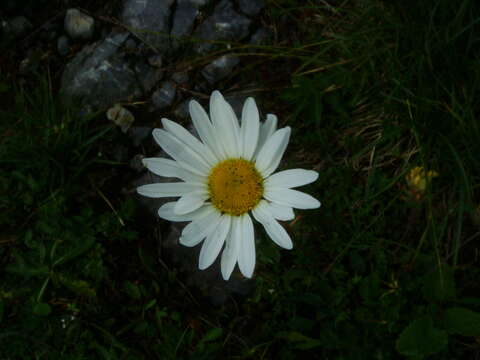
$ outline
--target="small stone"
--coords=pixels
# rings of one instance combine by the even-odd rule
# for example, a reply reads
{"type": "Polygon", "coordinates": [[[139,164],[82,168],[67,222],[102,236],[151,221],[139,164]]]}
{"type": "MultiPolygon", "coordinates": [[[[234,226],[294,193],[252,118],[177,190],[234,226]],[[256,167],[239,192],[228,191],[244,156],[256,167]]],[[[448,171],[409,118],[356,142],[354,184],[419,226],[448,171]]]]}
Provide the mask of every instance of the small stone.
{"type": "Polygon", "coordinates": [[[126,133],[134,121],[134,116],[130,111],[123,107],[119,104],[115,104],[114,106],[107,111],[106,115],[109,120],[113,121],[116,125],[120,127],[122,132],[126,133]]]}
{"type": "Polygon", "coordinates": [[[173,112],[175,118],[184,119],[188,119],[190,114],[189,113],[189,104],[192,99],[190,99],[185,101],[184,101],[177,106],[173,112]]]}
{"type": "Polygon", "coordinates": [[[256,16],[265,6],[265,4],[263,0],[237,0],[240,10],[245,14],[251,16],[256,16]]]}
{"type": "Polygon", "coordinates": [[[175,92],[176,94],[175,84],[171,81],[165,81],[161,84],[160,88],[155,91],[152,95],[152,102],[157,110],[163,109],[171,105],[172,105],[173,99],[175,99],[175,92]]]}
{"type": "Polygon", "coordinates": [[[137,154],[131,159],[129,163],[129,167],[139,173],[145,170],[145,166],[143,164],[142,160],[144,159],[144,155],[142,154],[137,154]]]}
{"type": "Polygon", "coordinates": [[[30,29],[33,27],[33,26],[26,17],[22,16],[18,16],[5,23],[4,26],[6,32],[10,37],[15,38],[22,36],[30,29]]]}
{"type": "Polygon", "coordinates": [[[135,65],[134,69],[139,82],[141,85],[145,93],[149,93],[152,88],[162,79],[163,75],[163,71],[158,68],[150,66],[141,59],[135,65]]]}
{"type": "Polygon", "coordinates": [[[198,15],[197,5],[191,2],[187,1],[178,2],[175,12],[173,20],[173,25],[171,31],[171,35],[173,39],[174,44],[178,44],[179,41],[184,37],[191,34],[196,16],[198,15]]]}
{"type": "Polygon", "coordinates": [[[59,37],[57,41],[57,49],[58,53],[62,56],[67,56],[70,51],[70,42],[67,36],[63,35],[59,37]]]}
{"type": "Polygon", "coordinates": [[[129,38],[124,44],[124,49],[130,52],[137,50],[137,44],[135,40],[131,38],[129,38]]]}
{"type": "Polygon", "coordinates": [[[188,82],[189,78],[188,73],[186,72],[177,72],[173,74],[172,73],[171,79],[177,83],[178,84],[184,84],[188,82]]]}
{"type": "Polygon", "coordinates": [[[148,58],[148,62],[151,66],[155,67],[160,68],[162,67],[163,59],[162,60],[162,55],[158,54],[157,55],[153,55],[148,58]]]}
{"type": "Polygon", "coordinates": [[[253,45],[261,45],[266,43],[266,41],[270,35],[269,31],[267,29],[263,28],[259,28],[251,37],[249,43],[253,45]]]}
{"type": "Polygon", "coordinates": [[[204,68],[201,72],[204,78],[211,84],[213,84],[226,77],[230,74],[232,70],[239,62],[239,58],[235,56],[229,55],[223,55],[215,60],[211,63],[204,67],[204,68]]]}
{"type": "Polygon", "coordinates": [[[184,3],[190,3],[194,5],[199,8],[204,6],[210,2],[212,0],[177,0],[178,5],[179,4],[184,3]]]}
{"type": "Polygon", "coordinates": [[[170,25],[170,10],[173,0],[123,0],[121,5],[122,9],[120,16],[120,21],[130,29],[128,30],[134,32],[136,36],[144,42],[150,47],[159,50],[164,50],[168,48],[169,44],[168,32],[170,25]]]}
{"type": "Polygon", "coordinates": [[[93,34],[95,24],[94,19],[90,16],[74,8],[67,10],[66,15],[64,21],[64,26],[65,30],[69,36],[73,39],[81,40],[85,40],[91,38],[93,34]]]}
{"type": "Polygon", "coordinates": [[[143,90],[138,82],[138,77],[129,61],[120,50],[129,34],[125,33],[112,33],[103,40],[84,46],[67,65],[63,73],[61,92],[66,103],[75,102],[88,112],[100,109],[107,109],[117,103],[129,101],[141,95],[143,90]]]}
{"type": "Polygon", "coordinates": [[[223,0],[214,8],[214,13],[201,24],[194,32],[194,37],[205,41],[199,41],[194,44],[194,49],[198,54],[203,54],[211,50],[215,47],[214,42],[217,40],[230,41],[228,40],[237,41],[242,39],[248,36],[251,20],[235,11],[232,3],[228,0],[223,0]]]}

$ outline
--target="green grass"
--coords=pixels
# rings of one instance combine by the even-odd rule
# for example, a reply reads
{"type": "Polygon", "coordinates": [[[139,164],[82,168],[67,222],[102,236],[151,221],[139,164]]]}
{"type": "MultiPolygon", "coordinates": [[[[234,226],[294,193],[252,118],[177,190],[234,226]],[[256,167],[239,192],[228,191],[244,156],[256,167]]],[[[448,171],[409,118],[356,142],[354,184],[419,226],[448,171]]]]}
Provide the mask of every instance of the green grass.
{"type": "MultiPolygon", "coordinates": [[[[0,195],[0,357],[34,359],[296,359],[301,357],[321,359],[474,359],[480,352],[480,311],[478,254],[480,143],[478,116],[480,9],[473,1],[386,1],[374,0],[333,2],[270,0],[265,16],[276,35],[270,43],[254,48],[239,44],[232,49],[245,58],[245,66],[223,82],[224,91],[257,87],[264,112],[277,113],[282,125],[290,125],[294,131],[283,167],[313,168],[321,173],[318,181],[304,190],[321,199],[323,206],[315,211],[298,211],[296,220],[284,224],[294,240],[294,250],[285,252],[274,245],[259,227],[254,291],[245,298],[230,299],[224,306],[213,307],[187,286],[168,258],[155,259],[156,245],[152,221],[147,221],[135,202],[120,191],[134,176],[124,163],[116,164],[108,148],[125,140],[119,132],[101,125],[103,117],[79,118],[74,109],[65,109],[58,100],[49,77],[37,79],[26,89],[4,77],[1,88],[7,110],[0,113],[0,195]],[[405,178],[417,166],[436,171],[439,176],[426,180],[425,190],[415,189],[405,178]]],[[[193,59],[190,64],[200,68],[203,60],[193,59]]]]}

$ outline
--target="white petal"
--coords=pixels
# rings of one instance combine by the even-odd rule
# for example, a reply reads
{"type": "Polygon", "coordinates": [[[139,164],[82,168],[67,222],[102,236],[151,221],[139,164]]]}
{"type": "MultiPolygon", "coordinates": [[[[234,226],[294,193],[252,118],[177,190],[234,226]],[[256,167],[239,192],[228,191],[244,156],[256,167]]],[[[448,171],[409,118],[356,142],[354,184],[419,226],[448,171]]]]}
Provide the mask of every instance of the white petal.
{"type": "Polygon", "coordinates": [[[141,195],[148,197],[154,198],[169,197],[182,196],[185,194],[193,191],[202,189],[203,185],[194,183],[176,182],[178,183],[156,183],[144,185],[137,187],[137,192],[141,195]]]}
{"type": "Polygon", "coordinates": [[[154,129],[153,134],[155,141],[161,146],[165,152],[178,162],[180,166],[202,176],[207,176],[211,167],[197,154],[189,147],[185,146],[185,144],[180,141],[175,137],[163,129],[154,129]]]}
{"type": "Polygon", "coordinates": [[[268,177],[272,173],[275,171],[279,164],[285,150],[288,144],[290,133],[291,131],[289,127],[285,127],[276,131],[266,142],[260,151],[256,159],[257,168],[264,177],[268,177]]]}
{"type": "Polygon", "coordinates": [[[291,169],[283,171],[274,174],[265,180],[265,186],[280,187],[287,188],[291,188],[305,185],[313,182],[318,179],[318,173],[312,170],[296,169],[291,169]]]}
{"type": "Polygon", "coordinates": [[[272,114],[267,114],[267,119],[261,125],[260,129],[258,142],[257,147],[254,158],[256,157],[268,138],[270,138],[273,133],[277,130],[277,125],[278,121],[276,116],[272,114]]]}
{"type": "Polygon", "coordinates": [[[180,238],[180,244],[185,246],[192,247],[198,244],[214,230],[218,223],[221,215],[212,205],[206,212],[207,214],[201,217],[195,219],[183,229],[182,234],[180,238]]]}
{"type": "Polygon", "coordinates": [[[181,142],[190,147],[193,151],[199,155],[211,166],[217,163],[218,161],[210,149],[206,145],[202,143],[188,131],[182,126],[170,120],[163,118],[162,123],[165,129],[173,135],[181,142]]]}
{"type": "Polygon", "coordinates": [[[170,159],[162,158],[144,158],[142,161],[143,165],[150,171],[157,175],[165,177],[174,177],[179,178],[187,182],[206,183],[208,178],[202,177],[190,171],[183,168],[175,161],[170,159]]]}
{"type": "Polygon", "coordinates": [[[159,208],[158,213],[159,217],[169,221],[177,222],[190,221],[194,220],[194,219],[202,217],[206,214],[210,212],[211,204],[205,204],[198,209],[187,214],[181,215],[176,214],[174,211],[177,201],[171,202],[166,203],[159,208]]]}
{"type": "Polygon", "coordinates": [[[177,202],[174,211],[176,214],[181,215],[189,213],[201,207],[209,197],[209,194],[205,191],[196,191],[183,195],[177,202]]]}
{"type": "Polygon", "coordinates": [[[240,248],[238,258],[239,269],[244,276],[251,279],[255,266],[256,258],[255,249],[254,230],[252,220],[248,214],[244,214],[241,218],[241,232],[242,232],[240,244],[240,248]]]}
{"type": "Polygon", "coordinates": [[[279,188],[269,187],[265,189],[264,196],[267,199],[278,204],[288,206],[299,209],[313,209],[317,208],[321,206],[321,204],[318,200],[307,194],[296,190],[284,188],[279,188]]]}
{"type": "Polygon", "coordinates": [[[221,259],[221,270],[222,276],[225,281],[229,279],[237,262],[242,232],[241,234],[240,218],[235,216],[236,217],[232,217],[232,222],[230,232],[227,236],[225,249],[223,251],[221,259]]]}
{"type": "Polygon", "coordinates": [[[267,211],[270,212],[275,219],[283,221],[293,220],[295,216],[292,208],[290,207],[271,202],[267,202],[266,205],[268,209],[267,211]]]}
{"type": "Polygon", "coordinates": [[[259,132],[260,123],[259,122],[259,114],[258,109],[255,102],[253,98],[248,98],[245,102],[242,112],[242,120],[241,135],[242,147],[243,159],[251,160],[254,154],[257,147],[259,132]]]}
{"type": "Polygon", "coordinates": [[[226,155],[230,157],[240,157],[239,131],[239,125],[236,116],[228,103],[224,99],[219,91],[214,91],[210,98],[210,115],[216,134],[216,140],[222,142],[226,155]]]}
{"type": "Polygon", "coordinates": [[[288,249],[293,249],[293,244],[290,237],[286,231],[273,217],[268,211],[265,200],[262,200],[252,212],[252,213],[256,220],[260,222],[264,227],[267,233],[272,240],[278,245],[283,248],[288,249]]]}
{"type": "Polygon", "coordinates": [[[212,151],[219,160],[226,157],[223,148],[219,142],[215,137],[215,132],[212,124],[207,114],[201,105],[197,101],[193,100],[189,104],[189,109],[193,124],[197,131],[203,143],[207,145],[212,151]]]}
{"type": "Polygon", "coordinates": [[[223,215],[214,231],[208,236],[203,244],[200,252],[199,261],[199,269],[203,270],[209,267],[215,260],[224,244],[226,238],[230,230],[231,224],[231,216],[227,215],[223,215]]]}

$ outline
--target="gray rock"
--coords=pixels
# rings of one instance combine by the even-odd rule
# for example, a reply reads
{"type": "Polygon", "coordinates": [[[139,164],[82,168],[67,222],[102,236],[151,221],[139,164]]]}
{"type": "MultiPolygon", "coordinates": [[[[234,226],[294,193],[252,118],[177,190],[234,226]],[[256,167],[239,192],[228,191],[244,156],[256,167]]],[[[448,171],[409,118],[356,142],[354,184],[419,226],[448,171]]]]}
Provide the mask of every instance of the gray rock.
{"type": "Polygon", "coordinates": [[[141,172],[144,171],[145,168],[142,162],[142,160],[146,157],[142,154],[136,154],[129,162],[129,167],[137,172],[141,172]]]}
{"type": "Polygon", "coordinates": [[[125,42],[124,47],[124,49],[127,51],[132,52],[136,51],[138,46],[135,40],[131,38],[130,38],[125,42]]]}
{"type": "Polygon", "coordinates": [[[198,27],[194,33],[194,37],[207,41],[204,42],[198,41],[194,46],[194,50],[199,54],[203,54],[211,50],[215,47],[212,42],[221,40],[222,41],[237,41],[242,39],[248,35],[251,20],[244,16],[236,12],[232,4],[229,0],[222,0],[215,8],[213,14],[208,18],[198,27]]]}
{"type": "Polygon", "coordinates": [[[62,56],[67,56],[70,51],[70,42],[67,36],[63,35],[57,39],[57,49],[58,53],[62,56]]]}
{"type": "Polygon", "coordinates": [[[166,81],[162,83],[160,88],[155,91],[152,95],[151,99],[154,106],[157,110],[163,109],[171,105],[175,97],[176,91],[175,84],[170,81],[166,81]]]}
{"type": "Polygon", "coordinates": [[[252,16],[254,16],[258,14],[265,6],[265,4],[263,0],[237,0],[239,5],[240,11],[247,15],[252,16]]]}
{"type": "Polygon", "coordinates": [[[148,58],[148,62],[151,66],[155,67],[160,68],[162,67],[163,59],[162,60],[162,55],[158,54],[154,54],[156,55],[153,55],[148,58]]]}
{"type": "Polygon", "coordinates": [[[170,14],[170,10],[173,0],[123,0],[122,11],[120,17],[121,21],[133,32],[141,39],[149,45],[157,50],[164,50],[168,48],[169,40],[168,32],[170,26],[169,22],[170,14]]]}
{"type": "Polygon", "coordinates": [[[227,54],[220,57],[215,60],[211,63],[204,67],[201,72],[203,76],[210,84],[214,84],[220,80],[226,77],[230,74],[232,70],[239,62],[239,57],[230,55],[227,54]]]}
{"type": "Polygon", "coordinates": [[[176,107],[173,112],[175,118],[180,119],[187,119],[190,117],[189,110],[189,104],[192,99],[191,99],[184,101],[177,106],[176,107]]]}
{"type": "Polygon", "coordinates": [[[191,34],[196,16],[198,15],[198,10],[196,4],[189,1],[182,1],[177,4],[173,20],[173,25],[171,31],[173,47],[176,48],[184,37],[191,34]]]}
{"type": "Polygon", "coordinates": [[[202,7],[211,2],[211,0],[177,0],[178,5],[179,4],[184,3],[190,3],[198,8],[202,7]]]}
{"type": "Polygon", "coordinates": [[[265,44],[267,40],[271,34],[270,33],[267,29],[263,28],[259,28],[259,29],[255,31],[255,32],[251,37],[249,41],[250,44],[255,45],[260,45],[265,44]]]}
{"type": "Polygon", "coordinates": [[[134,70],[139,83],[145,93],[149,92],[163,77],[163,72],[161,69],[153,67],[149,65],[141,59],[135,64],[134,70]]]}
{"type": "Polygon", "coordinates": [[[72,39],[85,40],[91,38],[94,32],[94,28],[95,24],[94,19],[90,16],[78,10],[78,9],[73,8],[67,10],[64,21],[64,28],[66,32],[72,39]]]}
{"type": "Polygon", "coordinates": [[[33,26],[27,18],[23,16],[19,16],[7,21],[2,21],[2,25],[3,31],[7,38],[14,39],[22,36],[26,34],[33,26]]]}
{"type": "Polygon", "coordinates": [[[177,72],[173,74],[172,73],[171,79],[177,83],[178,84],[184,84],[188,82],[189,78],[188,73],[184,71],[182,72],[177,72]]]}
{"type": "Polygon", "coordinates": [[[128,37],[128,33],[118,33],[110,35],[103,40],[84,47],[66,67],[62,77],[61,91],[67,101],[73,101],[83,106],[86,113],[98,109],[108,108],[115,103],[130,100],[142,94],[142,90],[138,83],[136,74],[130,67],[128,62],[124,59],[119,49],[128,37]]]}

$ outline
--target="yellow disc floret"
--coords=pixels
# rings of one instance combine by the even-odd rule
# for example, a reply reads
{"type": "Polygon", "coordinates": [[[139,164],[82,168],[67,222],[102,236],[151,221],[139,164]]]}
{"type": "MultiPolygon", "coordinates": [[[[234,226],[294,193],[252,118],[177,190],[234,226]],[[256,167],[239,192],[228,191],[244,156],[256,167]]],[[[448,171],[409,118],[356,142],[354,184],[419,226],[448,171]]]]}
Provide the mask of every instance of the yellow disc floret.
{"type": "Polygon", "coordinates": [[[261,199],[263,194],[263,179],[252,162],[239,158],[223,160],[213,168],[208,179],[208,185],[210,196],[212,203],[219,211],[235,216],[242,215],[255,207],[261,199]]]}

